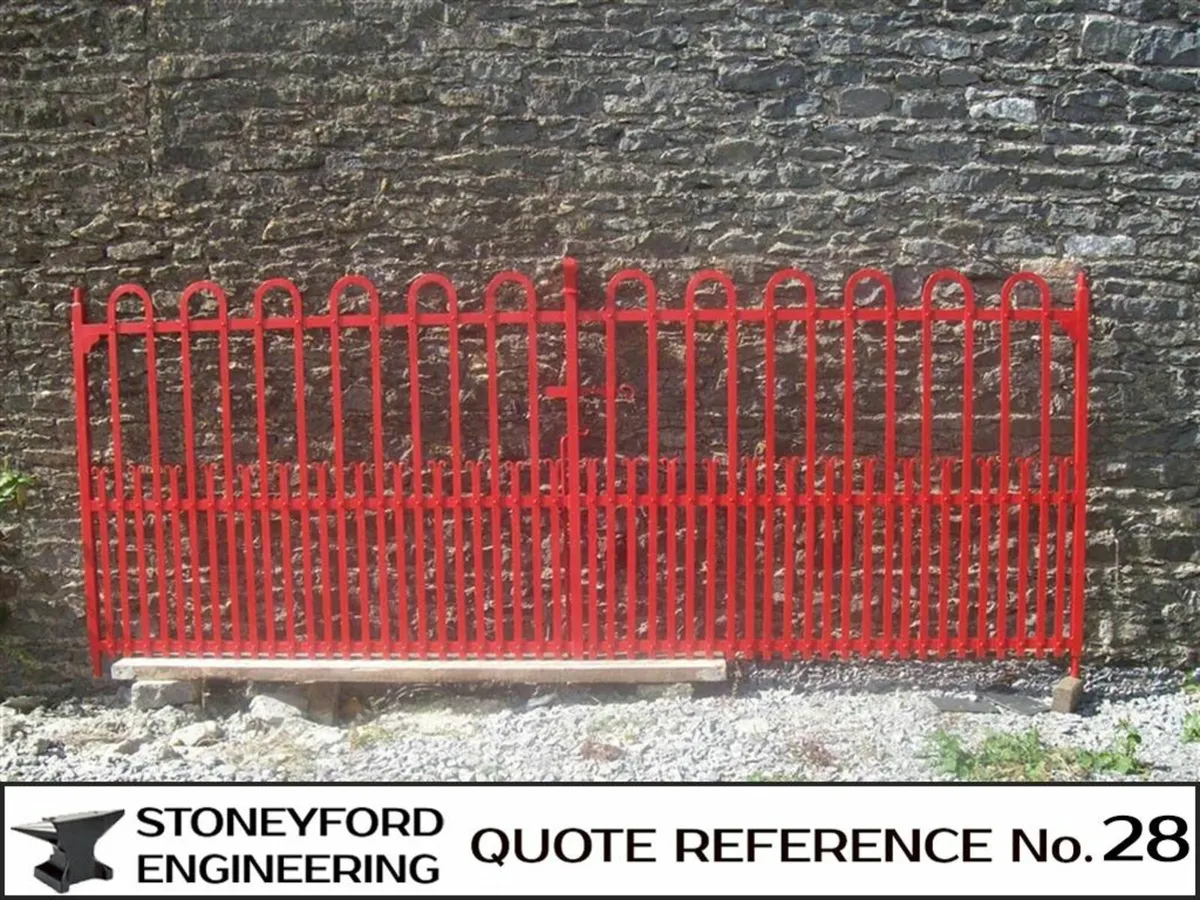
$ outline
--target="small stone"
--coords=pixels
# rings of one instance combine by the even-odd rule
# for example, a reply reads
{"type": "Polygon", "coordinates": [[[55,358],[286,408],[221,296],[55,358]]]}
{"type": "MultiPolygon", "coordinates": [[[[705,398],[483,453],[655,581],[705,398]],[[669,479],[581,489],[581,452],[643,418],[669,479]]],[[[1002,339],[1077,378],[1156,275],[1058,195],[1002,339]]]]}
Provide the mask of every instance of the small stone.
{"type": "Polygon", "coordinates": [[[963,86],[977,83],[981,80],[979,74],[971,69],[960,67],[945,67],[939,74],[939,83],[948,86],[963,86]]]}
{"type": "Polygon", "coordinates": [[[86,224],[72,231],[71,236],[80,240],[95,240],[104,241],[116,238],[119,234],[119,230],[109,217],[101,213],[86,224]]]}
{"type": "Polygon", "coordinates": [[[149,739],[147,736],[138,736],[126,739],[114,746],[110,752],[115,755],[126,755],[133,754],[143,746],[149,739]]]}
{"type": "Polygon", "coordinates": [[[33,743],[31,749],[33,755],[38,756],[48,755],[52,753],[57,752],[61,754],[62,746],[61,742],[44,737],[37,737],[33,743]]]}
{"type": "Polygon", "coordinates": [[[879,114],[890,108],[892,100],[890,95],[887,91],[877,88],[851,88],[842,92],[838,99],[838,105],[839,111],[846,115],[857,116],[870,116],[879,114]]]}
{"type": "Polygon", "coordinates": [[[169,740],[171,744],[186,746],[201,746],[215,743],[222,735],[222,729],[216,722],[206,721],[192,724],[179,729],[172,733],[169,740]]]}
{"type": "Polygon", "coordinates": [[[889,693],[900,689],[904,686],[897,679],[872,677],[866,682],[863,688],[865,692],[878,694],[881,693],[889,693]]]}
{"type": "Polygon", "coordinates": [[[554,692],[550,692],[545,694],[540,694],[529,698],[525,705],[525,710],[530,710],[540,708],[547,707],[555,703],[558,699],[558,694],[554,692]]]}
{"type": "Polygon", "coordinates": [[[1191,67],[1200,66],[1200,33],[1194,28],[1177,29],[1173,28],[1156,28],[1151,31],[1148,39],[1143,42],[1135,52],[1134,61],[1172,67],[1191,67]]]}
{"type": "Polygon", "coordinates": [[[658,700],[672,700],[677,699],[684,700],[693,698],[693,685],[689,683],[678,683],[674,684],[649,684],[637,685],[634,689],[634,694],[637,699],[653,701],[658,700]]]}
{"type": "Polygon", "coordinates": [[[1054,686],[1050,710],[1059,713],[1074,713],[1082,697],[1083,687],[1082,680],[1073,676],[1065,676],[1054,686]]]}
{"type": "Polygon", "coordinates": [[[15,715],[11,714],[0,717],[0,742],[8,743],[26,734],[27,730],[24,721],[15,715]]]}
{"type": "Polygon", "coordinates": [[[1110,61],[1124,61],[1128,56],[1139,36],[1140,29],[1131,24],[1115,19],[1087,16],[1084,21],[1080,42],[1081,54],[1088,57],[1110,61]]]}
{"type": "Polygon", "coordinates": [[[305,685],[298,685],[274,683],[253,683],[249,686],[248,697],[253,697],[263,695],[275,698],[304,711],[308,709],[308,692],[305,685]]]}
{"type": "Polygon", "coordinates": [[[7,698],[2,705],[19,713],[29,713],[43,705],[46,698],[41,696],[27,695],[20,695],[7,698]]]}
{"type": "Polygon", "coordinates": [[[758,737],[765,735],[771,730],[770,722],[765,719],[759,718],[749,718],[740,720],[734,724],[734,730],[740,735],[758,737]]]}
{"type": "Polygon", "coordinates": [[[1032,124],[1038,122],[1038,114],[1037,105],[1034,100],[1025,98],[1006,97],[972,104],[969,108],[969,115],[975,119],[995,119],[1015,121],[1027,124],[1032,124]]]}
{"type": "Polygon", "coordinates": [[[248,714],[250,718],[269,725],[277,726],[288,720],[303,718],[304,710],[294,703],[283,697],[267,695],[260,695],[253,698],[249,707],[248,714]]]}
{"type": "Polygon", "coordinates": [[[125,262],[149,259],[161,255],[164,251],[165,245],[157,244],[144,240],[136,240],[120,244],[110,245],[107,249],[108,258],[114,261],[125,262]]]}
{"type": "Polygon", "coordinates": [[[304,734],[304,740],[311,746],[319,748],[327,748],[342,743],[346,738],[346,731],[335,726],[314,724],[307,726],[307,730],[304,734]]]}
{"type": "Polygon", "coordinates": [[[160,680],[134,681],[130,691],[130,703],[133,708],[142,711],[149,711],[171,706],[179,706],[195,702],[199,699],[200,683],[192,681],[160,680]]]}
{"type": "Polygon", "coordinates": [[[1086,258],[1102,258],[1116,256],[1133,256],[1136,251],[1136,243],[1133,238],[1127,236],[1073,235],[1064,240],[1064,250],[1067,256],[1075,259],[1086,258]]]}
{"type": "Polygon", "coordinates": [[[962,59],[971,55],[971,45],[969,40],[960,36],[939,34],[907,38],[902,41],[902,49],[908,54],[921,58],[930,58],[946,60],[962,59]]]}
{"type": "Polygon", "coordinates": [[[718,90],[751,94],[764,93],[772,91],[800,86],[806,77],[802,65],[784,63],[771,65],[764,65],[757,63],[742,63],[722,66],[716,75],[716,86],[718,90]]]}
{"type": "Polygon", "coordinates": [[[580,748],[580,755],[584,758],[598,761],[613,762],[625,755],[625,751],[619,747],[609,744],[589,740],[584,741],[580,748]]]}

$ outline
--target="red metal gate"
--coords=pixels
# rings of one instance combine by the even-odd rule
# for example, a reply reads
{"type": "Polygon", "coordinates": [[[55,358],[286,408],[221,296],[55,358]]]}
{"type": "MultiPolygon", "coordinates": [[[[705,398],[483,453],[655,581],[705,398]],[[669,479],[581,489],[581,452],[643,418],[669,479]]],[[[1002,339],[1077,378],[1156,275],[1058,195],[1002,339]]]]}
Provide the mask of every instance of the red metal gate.
{"type": "Polygon", "coordinates": [[[238,315],[219,285],[198,281],[183,292],[177,314],[165,318],[144,288],[122,284],[109,297],[105,322],[88,322],[81,289],[72,309],[85,581],[89,631],[97,673],[103,656],[359,657],[956,657],[1068,655],[1077,670],[1083,626],[1088,366],[1088,287],[1080,273],[1071,305],[1056,305],[1043,277],[1021,272],[984,294],[957,271],[941,270],[907,289],[877,269],[855,272],[833,303],[822,302],[808,273],[780,270],[747,302],[725,272],[704,270],[689,279],[681,302],[666,302],[645,272],[626,269],[580,300],[575,261],[566,259],[561,290],[540,290],[524,273],[501,272],[469,301],[441,274],[417,277],[402,304],[389,302],[362,276],[339,279],[321,309],[285,278],[264,281],[238,315]]]}

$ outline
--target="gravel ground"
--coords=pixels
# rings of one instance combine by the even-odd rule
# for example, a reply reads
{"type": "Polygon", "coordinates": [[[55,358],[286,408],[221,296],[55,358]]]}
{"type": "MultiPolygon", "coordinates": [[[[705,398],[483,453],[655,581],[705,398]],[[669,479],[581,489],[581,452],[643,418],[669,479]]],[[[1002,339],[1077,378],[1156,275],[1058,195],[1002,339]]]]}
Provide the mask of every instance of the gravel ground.
{"type": "Polygon", "coordinates": [[[931,737],[940,729],[960,736],[972,748],[989,732],[1019,733],[1035,726],[1048,745],[1093,751],[1111,746],[1126,722],[1143,737],[1136,756],[1149,767],[1139,778],[1192,781],[1200,777],[1200,744],[1183,741],[1185,715],[1200,710],[1200,695],[1182,692],[1179,671],[1145,669],[1097,669],[1088,673],[1087,696],[1079,715],[941,712],[932,701],[937,696],[973,697],[978,691],[999,690],[1045,699],[1061,672],[1038,664],[863,664],[747,667],[730,683],[691,690],[575,689],[553,691],[483,688],[374,695],[343,690],[343,723],[322,725],[300,712],[294,694],[257,695],[245,686],[210,688],[203,704],[138,712],[122,694],[37,706],[35,698],[10,699],[0,710],[0,778],[10,781],[119,780],[306,780],[559,781],[632,780],[874,780],[925,781],[945,778],[929,755],[931,737]]]}

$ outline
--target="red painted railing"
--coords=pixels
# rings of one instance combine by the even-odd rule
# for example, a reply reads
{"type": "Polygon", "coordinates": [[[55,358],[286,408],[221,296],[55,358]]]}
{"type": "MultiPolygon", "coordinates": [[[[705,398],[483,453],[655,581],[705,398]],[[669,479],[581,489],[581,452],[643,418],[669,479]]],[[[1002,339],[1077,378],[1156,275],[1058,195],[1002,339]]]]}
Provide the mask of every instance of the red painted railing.
{"type": "Polygon", "coordinates": [[[177,315],[163,318],[145,288],[124,284],[111,293],[105,322],[88,322],[82,290],[72,306],[87,621],[98,674],[103,656],[643,657],[1068,656],[1076,670],[1082,642],[1087,448],[1088,288],[1081,273],[1070,306],[1055,305],[1047,281],[1028,273],[1013,275],[986,302],[958,271],[938,270],[905,302],[888,274],[864,269],[847,280],[838,303],[822,303],[812,277],[790,268],[772,276],[755,305],[742,303],[730,276],[711,269],[692,276],[680,303],[665,302],[645,272],[621,270],[594,303],[580,302],[575,261],[563,263],[564,290],[544,297],[523,273],[502,272],[469,304],[444,275],[423,275],[411,283],[401,309],[365,278],[350,275],[334,284],[324,310],[310,309],[292,281],[264,281],[239,316],[219,285],[200,281],[184,290],[177,315]],[[366,310],[349,308],[354,294],[366,296],[366,310]],[[131,299],[141,314],[118,315],[131,299]]]}

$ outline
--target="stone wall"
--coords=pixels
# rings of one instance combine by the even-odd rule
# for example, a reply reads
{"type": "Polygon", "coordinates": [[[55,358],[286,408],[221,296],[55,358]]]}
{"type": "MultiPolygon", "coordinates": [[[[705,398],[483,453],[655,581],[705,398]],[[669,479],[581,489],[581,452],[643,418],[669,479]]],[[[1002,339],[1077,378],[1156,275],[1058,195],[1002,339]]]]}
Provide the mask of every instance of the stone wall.
{"type": "Polygon", "coordinates": [[[136,279],[174,293],[195,278],[214,277],[240,298],[262,277],[282,273],[319,292],[345,271],[363,272],[393,292],[418,270],[439,267],[476,286],[483,275],[511,265],[547,273],[561,253],[575,254],[594,280],[626,263],[650,269],[675,296],[687,271],[716,264],[755,282],[767,266],[803,265],[828,281],[864,264],[921,271],[952,264],[986,277],[1028,266],[1059,276],[1082,262],[1095,286],[1088,645],[1096,658],[1180,662],[1200,644],[1200,357],[1198,199],[1200,180],[1200,7],[1192,0],[930,0],[796,3],[779,0],[706,0],[690,3],[536,0],[140,0],[10,0],[0,7],[0,186],[7,209],[0,232],[0,455],[42,480],[35,505],[13,531],[25,560],[5,666],[27,680],[58,681],[78,674],[86,641],[81,609],[68,308],[72,285],[88,284],[94,300],[120,281],[136,279]]]}

